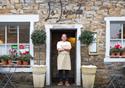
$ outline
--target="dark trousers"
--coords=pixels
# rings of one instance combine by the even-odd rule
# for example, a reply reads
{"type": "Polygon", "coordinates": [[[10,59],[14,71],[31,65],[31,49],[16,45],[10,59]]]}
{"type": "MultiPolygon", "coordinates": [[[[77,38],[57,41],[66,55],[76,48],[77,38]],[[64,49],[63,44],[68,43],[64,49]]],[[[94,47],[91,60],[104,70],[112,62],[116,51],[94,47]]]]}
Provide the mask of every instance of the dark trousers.
{"type": "Polygon", "coordinates": [[[58,74],[59,81],[65,81],[63,80],[68,81],[69,81],[69,70],[60,70],[59,69],[58,74]]]}

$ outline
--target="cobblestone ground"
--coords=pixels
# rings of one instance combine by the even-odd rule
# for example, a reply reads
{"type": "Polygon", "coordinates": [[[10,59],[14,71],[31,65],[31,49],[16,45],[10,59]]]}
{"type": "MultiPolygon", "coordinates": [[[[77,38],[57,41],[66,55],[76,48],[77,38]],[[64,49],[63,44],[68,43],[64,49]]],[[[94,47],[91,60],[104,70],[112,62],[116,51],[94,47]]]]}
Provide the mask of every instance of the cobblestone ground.
{"type": "MultiPolygon", "coordinates": [[[[15,88],[30,88],[34,88],[33,85],[29,84],[19,84],[15,83],[17,84],[14,83],[15,88]]],[[[6,88],[14,88],[13,86],[9,85],[7,85],[6,88]]],[[[0,85],[0,88],[3,88],[3,85],[0,85]]]]}

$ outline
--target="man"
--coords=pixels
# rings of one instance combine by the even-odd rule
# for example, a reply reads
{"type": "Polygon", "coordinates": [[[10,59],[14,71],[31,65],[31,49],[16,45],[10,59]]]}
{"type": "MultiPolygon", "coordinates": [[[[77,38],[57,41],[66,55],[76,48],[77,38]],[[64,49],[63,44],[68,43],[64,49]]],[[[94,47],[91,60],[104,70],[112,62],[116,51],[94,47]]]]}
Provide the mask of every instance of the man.
{"type": "Polygon", "coordinates": [[[72,47],[71,48],[71,43],[67,41],[67,35],[66,34],[62,34],[61,39],[62,40],[57,43],[58,56],[57,61],[57,68],[59,76],[59,81],[58,85],[63,85],[63,80],[65,84],[67,86],[71,85],[69,83],[69,72],[71,69],[71,62],[70,55],[70,51],[72,47]]]}

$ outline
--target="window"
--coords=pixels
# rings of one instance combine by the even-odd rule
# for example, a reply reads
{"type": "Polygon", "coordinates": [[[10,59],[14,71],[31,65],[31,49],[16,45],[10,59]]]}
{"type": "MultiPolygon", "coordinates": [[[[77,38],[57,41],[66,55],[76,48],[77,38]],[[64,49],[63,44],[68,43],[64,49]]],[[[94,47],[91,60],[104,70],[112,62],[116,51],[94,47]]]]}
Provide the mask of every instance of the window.
{"type": "Polygon", "coordinates": [[[28,23],[23,22],[25,23],[15,23],[11,22],[13,23],[0,23],[0,48],[1,52],[0,50],[0,55],[9,54],[10,49],[16,49],[17,53],[19,54],[21,52],[29,51],[30,43],[29,45],[30,41],[29,43],[30,37],[30,23],[26,22],[28,23]]]}
{"type": "Polygon", "coordinates": [[[107,17],[105,18],[106,22],[106,48],[105,57],[104,61],[107,62],[125,62],[125,58],[122,54],[122,51],[125,50],[125,18],[123,17],[107,17]]]}
{"type": "MultiPolygon", "coordinates": [[[[124,48],[125,46],[125,39],[124,41],[125,37],[125,22],[111,22],[110,27],[110,55],[112,58],[111,53],[111,49],[115,47],[115,45],[119,44],[121,47],[119,48],[124,48]]],[[[120,57],[120,56],[119,55],[119,57],[120,57]]]]}

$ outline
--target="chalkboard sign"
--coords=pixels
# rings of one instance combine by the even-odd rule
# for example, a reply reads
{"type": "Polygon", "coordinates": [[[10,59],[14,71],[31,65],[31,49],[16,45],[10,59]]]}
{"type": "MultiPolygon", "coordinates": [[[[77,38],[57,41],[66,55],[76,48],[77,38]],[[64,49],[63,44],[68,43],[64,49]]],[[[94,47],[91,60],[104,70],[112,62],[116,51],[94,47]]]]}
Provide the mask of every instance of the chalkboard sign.
{"type": "Polygon", "coordinates": [[[89,53],[90,55],[93,54],[91,55],[96,54],[98,53],[97,48],[97,32],[94,32],[93,34],[94,38],[92,43],[90,44],[89,49],[89,53]]]}

